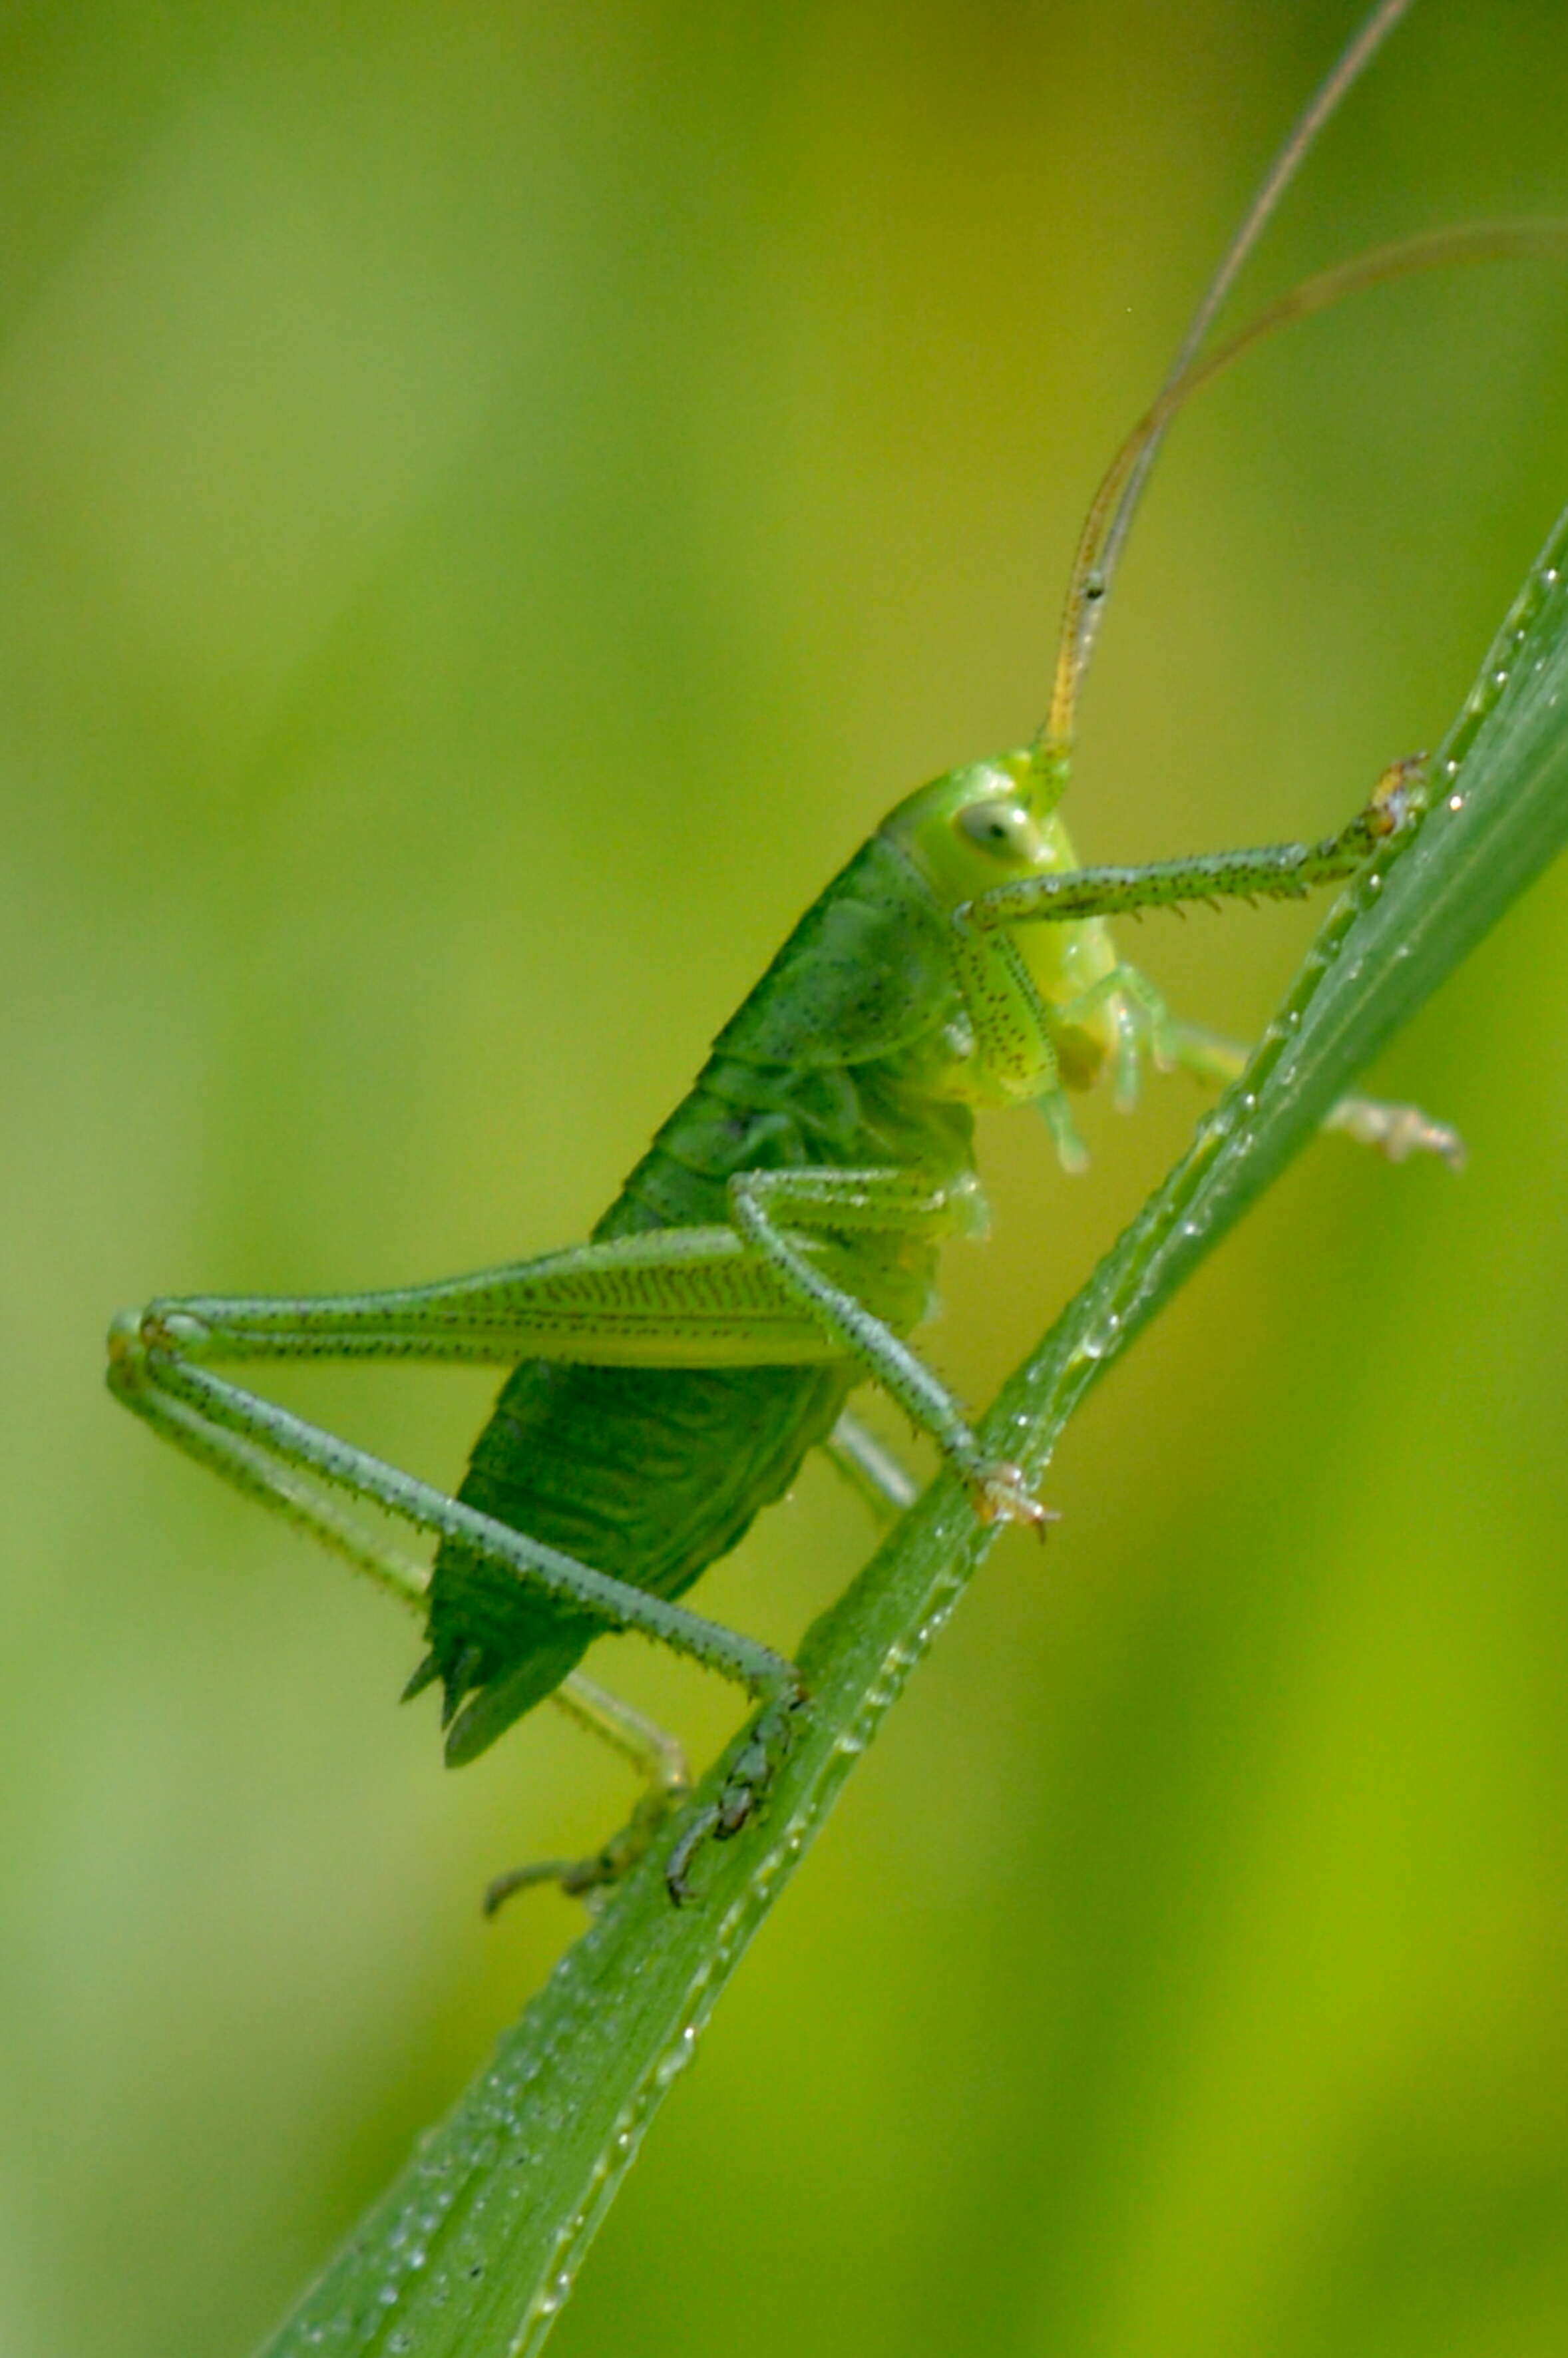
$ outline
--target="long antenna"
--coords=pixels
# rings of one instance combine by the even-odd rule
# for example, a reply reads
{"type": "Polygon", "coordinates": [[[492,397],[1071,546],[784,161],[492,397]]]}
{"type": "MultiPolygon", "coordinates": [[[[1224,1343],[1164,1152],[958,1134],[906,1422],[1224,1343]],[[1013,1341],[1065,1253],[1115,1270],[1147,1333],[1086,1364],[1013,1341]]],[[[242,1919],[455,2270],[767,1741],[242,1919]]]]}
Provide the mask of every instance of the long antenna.
{"type": "Polygon", "coordinates": [[[1087,644],[1076,623],[1103,602],[1107,551],[1119,522],[1123,527],[1147,461],[1172,418],[1190,396],[1259,341],[1285,325],[1324,310],[1350,294],[1427,269],[1568,251],[1568,219],[1547,217],[1499,222],[1464,224],[1424,233],[1367,252],[1301,282],[1166,387],[1128,435],[1100,482],[1079,537],[1064,623],[1051,713],[1033,741],[1036,771],[1059,769],[1070,748],[1076,696],[1082,681],[1087,644]]]}
{"type": "Polygon", "coordinates": [[[1152,420],[1119,479],[1119,497],[1086,566],[1083,541],[1071,580],[1063,623],[1051,715],[1036,740],[1043,751],[1061,757],[1068,750],[1076,696],[1091,655],[1106,597],[1166,425],[1180,403],[1177,395],[1207,334],[1281,200],[1324,127],[1389,35],[1413,5],[1413,0],[1379,0],[1326,75],[1287,135],[1193,316],[1149,417],[1152,420]]]}

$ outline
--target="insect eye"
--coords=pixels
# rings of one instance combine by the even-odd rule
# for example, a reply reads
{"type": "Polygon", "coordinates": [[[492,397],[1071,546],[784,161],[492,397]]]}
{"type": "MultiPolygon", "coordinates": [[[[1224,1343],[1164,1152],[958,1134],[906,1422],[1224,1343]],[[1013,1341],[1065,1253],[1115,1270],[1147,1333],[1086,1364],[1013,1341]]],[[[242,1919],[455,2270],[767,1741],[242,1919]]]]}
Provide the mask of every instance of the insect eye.
{"type": "Polygon", "coordinates": [[[1032,825],[1029,813],[1016,801],[997,799],[971,804],[957,815],[957,828],[976,846],[1000,858],[1028,858],[1032,845],[1032,825]]]}

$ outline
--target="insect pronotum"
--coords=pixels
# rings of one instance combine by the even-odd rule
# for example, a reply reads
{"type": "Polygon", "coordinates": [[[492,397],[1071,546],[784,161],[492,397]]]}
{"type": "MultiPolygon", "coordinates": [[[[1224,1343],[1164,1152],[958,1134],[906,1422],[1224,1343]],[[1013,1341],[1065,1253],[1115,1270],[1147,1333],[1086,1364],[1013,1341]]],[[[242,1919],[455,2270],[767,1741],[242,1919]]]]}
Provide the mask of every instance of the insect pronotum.
{"type": "MultiPolygon", "coordinates": [[[[155,1430],[318,1538],[427,1617],[427,1650],[407,1690],[441,1683],[448,1760],[469,1761],[546,1697],[608,1737],[648,1772],[647,1793],[626,1828],[589,1859],[549,1862],[500,1879],[490,1898],[546,1878],[580,1894],[612,1880],[646,1850],[687,1790],[679,1747],[582,1676],[577,1665],[600,1631],[637,1629],[740,1682],[762,1706],[715,1804],[691,1813],[671,1844],[664,1872],[678,1901],[701,1844],[738,1834],[758,1810],[808,1699],[789,1660],[678,1601],[821,1445],[890,1510],[907,1503],[911,1486],[847,1410],[858,1384],[880,1383],[963,1480],[978,1515],[1044,1528],[1052,1518],[1011,1465],[985,1458],[961,1407],[908,1340],[929,1311],[938,1245],[984,1216],[972,1149],[975,1108],[1032,1106],[1045,1117],[1065,1165],[1082,1162],[1069,1098],[1106,1075],[1130,1103],[1146,1062],[1217,1083],[1241,1068],[1242,1051],[1177,1019],[1115,946],[1109,922],[1119,914],[1222,896],[1288,896],[1344,878],[1420,808],[1419,768],[1395,763],[1357,815],[1327,839],[1121,868],[1079,866],[1061,818],[1076,705],[1107,595],[1151,463],[1170,417],[1198,385],[1263,333],[1363,286],[1435,263],[1519,251],[1540,239],[1530,224],[1451,231],[1373,253],[1298,287],[1225,347],[1202,349],[1237,275],[1319,128],[1411,1],[1382,0],[1293,127],[1210,286],[1160,395],[1117,455],[1089,514],[1071,577],[1049,715],[1027,747],[951,772],[903,800],[806,914],[716,1042],[707,1064],[584,1245],[446,1282],[315,1299],[194,1296],[122,1314],[110,1330],[110,1387],[155,1430]],[[510,1370],[459,1490],[449,1497],[214,1372],[220,1363],[315,1357],[489,1362],[510,1370]],[[357,1520],[366,1503],[437,1543],[432,1573],[357,1520]]],[[[1459,1160],[1455,1135],[1413,1109],[1349,1098],[1329,1121],[1397,1159],[1414,1150],[1459,1160]]]]}

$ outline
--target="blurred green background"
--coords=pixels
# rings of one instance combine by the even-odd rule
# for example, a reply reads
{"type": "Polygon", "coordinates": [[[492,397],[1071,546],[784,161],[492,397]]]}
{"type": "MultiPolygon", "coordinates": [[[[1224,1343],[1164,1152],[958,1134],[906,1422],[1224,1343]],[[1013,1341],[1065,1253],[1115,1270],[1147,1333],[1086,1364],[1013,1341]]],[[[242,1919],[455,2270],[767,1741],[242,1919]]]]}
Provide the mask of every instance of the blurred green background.
{"type": "MultiPolygon", "coordinates": [[[[445,1274],[580,1238],[800,909],[891,801],[930,773],[1016,741],[1039,718],[1069,543],[1101,464],[1150,394],[1268,152],[1357,15],[1346,0],[944,0],[944,5],[75,5],[11,9],[0,26],[5,227],[0,451],[5,1593],[0,2342],[8,2358],[240,2358],[537,1985],[574,1920],[548,1894],[483,1927],[477,1893],[510,1860],[592,1844],[625,1808],[624,1778],[546,1713],[460,1778],[440,1768],[431,1700],[397,1711],[414,1627],[111,1408],[98,1383],[107,1314],[157,1291],[341,1288],[445,1274]]],[[[1390,1055],[1377,1081],[1460,1122],[1472,1168],[1388,1170],[1335,1141],[1305,1158],[1068,1434],[1050,1489],[1065,1520],[1047,1555],[1001,1549],[742,1974],[612,2217],[553,2346],[570,2358],[783,2353],[1546,2353],[1568,2346],[1568,1585],[1564,1585],[1568,875],[1550,878],[1390,1055]]],[[[1143,858],[1330,827],[1390,757],[1436,738],[1568,487],[1568,298],[1542,264],[1388,289],[1265,352],[1179,426],[1104,637],[1071,816],[1090,857],[1143,858]]],[[[1441,220],[1568,208],[1568,56],[1559,0],[1429,0],[1333,129],[1249,283],[1252,299],[1366,243],[1441,220]]],[[[1092,1176],[1065,1181],[1036,1122],[987,1130],[996,1240],[954,1255],[936,1362],[982,1401],[1180,1149],[1197,1101],[1171,1082],[1134,1124],[1091,1108],[1092,1176]]],[[[788,1644],[866,1552],[860,1509],[816,1467],[700,1592],[705,1607],[788,1644]]],[[[1187,1012],[1236,1030],[1263,1022],[1311,920],[1279,911],[1145,926],[1134,951],[1187,1012]]],[[[420,1471],[455,1476],[492,1379],[359,1372],[276,1388],[420,1471]]],[[[712,1751],[736,1715],[726,1693],[623,1640],[594,1663],[712,1751]]]]}

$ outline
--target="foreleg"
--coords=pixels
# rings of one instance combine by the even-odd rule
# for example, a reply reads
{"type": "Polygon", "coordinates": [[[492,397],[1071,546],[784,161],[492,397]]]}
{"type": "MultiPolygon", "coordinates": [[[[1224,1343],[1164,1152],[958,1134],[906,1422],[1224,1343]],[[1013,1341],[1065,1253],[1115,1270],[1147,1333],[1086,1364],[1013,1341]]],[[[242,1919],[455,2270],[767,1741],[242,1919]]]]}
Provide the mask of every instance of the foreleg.
{"type": "Polygon", "coordinates": [[[1031,877],[994,888],[956,912],[956,921],[982,934],[1024,923],[1076,921],[1141,914],[1144,910],[1230,898],[1300,898],[1316,887],[1347,879],[1417,811],[1423,765],[1420,757],[1394,763],[1380,778],[1369,802],[1346,827],[1313,845],[1296,843],[1162,861],[1134,867],[1102,866],[1031,877]]]}
{"type": "MultiPolygon", "coordinates": [[[[1465,1157],[1464,1141],[1454,1128],[1435,1120],[1415,1106],[1351,1095],[1339,1099],[1320,1124],[1325,1131],[1339,1131],[1380,1151],[1390,1162],[1399,1163],[1416,1152],[1436,1154],[1455,1171],[1463,1168],[1465,1157]]],[[[1206,1085],[1224,1087],[1239,1077],[1250,1057],[1249,1050],[1200,1026],[1175,1022],[1169,1028],[1169,1040],[1175,1065],[1206,1085]]]]}

